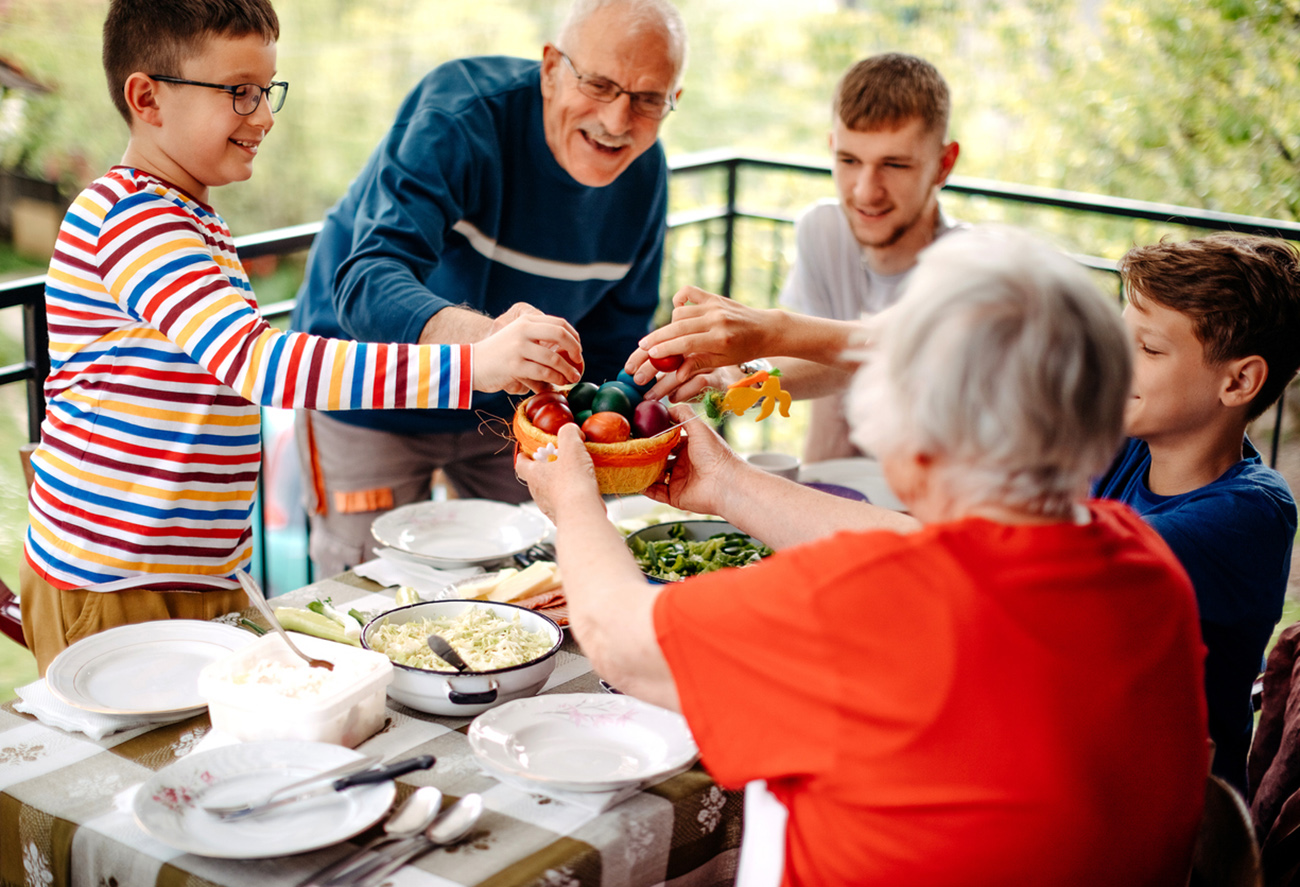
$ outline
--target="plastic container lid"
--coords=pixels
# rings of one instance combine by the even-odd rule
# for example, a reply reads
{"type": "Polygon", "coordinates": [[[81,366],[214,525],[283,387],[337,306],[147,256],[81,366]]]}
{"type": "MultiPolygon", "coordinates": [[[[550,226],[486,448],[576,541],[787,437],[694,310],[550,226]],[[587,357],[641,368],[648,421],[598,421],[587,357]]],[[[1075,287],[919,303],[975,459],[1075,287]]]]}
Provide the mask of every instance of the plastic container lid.
{"type": "Polygon", "coordinates": [[[207,700],[213,726],[246,741],[268,739],[306,739],[353,746],[383,726],[385,689],[394,676],[391,662],[382,654],[294,632],[294,643],[310,656],[331,661],[336,666],[332,671],[313,668],[293,653],[278,634],[270,634],[208,665],[199,674],[198,691],[207,700]]]}

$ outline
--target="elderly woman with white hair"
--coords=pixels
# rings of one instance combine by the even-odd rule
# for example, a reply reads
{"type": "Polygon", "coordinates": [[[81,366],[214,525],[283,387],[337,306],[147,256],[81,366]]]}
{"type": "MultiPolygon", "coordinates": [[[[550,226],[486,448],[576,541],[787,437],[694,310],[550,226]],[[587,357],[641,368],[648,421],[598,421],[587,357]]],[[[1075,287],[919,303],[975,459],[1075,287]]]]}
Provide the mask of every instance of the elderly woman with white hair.
{"type": "Polygon", "coordinates": [[[576,636],[600,673],[629,694],[684,713],[714,779],[728,787],[762,779],[788,811],[783,884],[1033,885],[1176,884],[1186,881],[1208,767],[1201,649],[1191,584],[1161,539],[1123,505],[1084,499],[1090,478],[1106,466],[1120,442],[1130,369],[1129,345],[1120,318],[1074,262],[1019,231],[979,229],[941,241],[924,253],[899,306],[873,332],[874,344],[852,384],[854,436],[877,456],[907,515],[825,495],[750,467],[706,427],[693,423],[667,485],[653,495],[686,509],[720,514],[778,551],[761,564],[664,585],[648,585],[607,516],[576,429],[561,428],[557,462],[519,462],[516,468],[558,528],[557,548],[576,636]]]}

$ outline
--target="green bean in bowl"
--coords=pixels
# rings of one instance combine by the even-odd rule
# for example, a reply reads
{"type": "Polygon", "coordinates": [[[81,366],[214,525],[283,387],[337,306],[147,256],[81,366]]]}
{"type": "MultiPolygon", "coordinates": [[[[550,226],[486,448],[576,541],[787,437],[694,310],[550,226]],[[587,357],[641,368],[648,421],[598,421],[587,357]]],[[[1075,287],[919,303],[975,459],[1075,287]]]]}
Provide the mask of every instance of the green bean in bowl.
{"type": "Polygon", "coordinates": [[[645,576],[656,582],[672,582],[724,568],[749,566],[774,552],[765,544],[740,531],[732,524],[719,520],[690,520],[654,525],[630,534],[626,542],[645,576]]]}

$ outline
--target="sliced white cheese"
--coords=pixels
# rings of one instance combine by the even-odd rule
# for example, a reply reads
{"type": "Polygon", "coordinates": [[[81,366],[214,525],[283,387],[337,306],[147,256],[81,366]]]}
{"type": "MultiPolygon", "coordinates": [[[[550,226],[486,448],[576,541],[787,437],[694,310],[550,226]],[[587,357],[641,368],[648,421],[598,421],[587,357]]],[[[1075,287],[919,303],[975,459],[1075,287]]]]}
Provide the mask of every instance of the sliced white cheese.
{"type": "Polygon", "coordinates": [[[486,600],[509,603],[553,588],[558,585],[558,569],[552,561],[536,561],[523,570],[505,580],[489,593],[486,600]]]}
{"type": "Polygon", "coordinates": [[[459,592],[467,599],[484,599],[505,581],[520,572],[514,568],[506,568],[487,578],[458,586],[459,592]]]}

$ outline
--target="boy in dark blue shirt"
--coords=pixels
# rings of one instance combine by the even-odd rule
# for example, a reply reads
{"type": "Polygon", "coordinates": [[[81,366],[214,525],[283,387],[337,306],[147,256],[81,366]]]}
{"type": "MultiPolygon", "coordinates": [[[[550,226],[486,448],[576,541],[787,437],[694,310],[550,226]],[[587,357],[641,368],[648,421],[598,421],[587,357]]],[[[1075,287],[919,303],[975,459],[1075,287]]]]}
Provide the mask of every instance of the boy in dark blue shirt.
{"type": "Polygon", "coordinates": [[[1220,234],[1180,243],[1166,242],[1131,250],[1119,264],[1128,303],[1123,314],[1135,340],[1134,384],[1125,419],[1130,438],[1106,474],[1094,485],[1094,495],[1127,502],[1157,530],[1177,555],[1194,584],[1207,653],[1205,675],[1210,735],[1216,746],[1212,771],[1247,793],[1246,762],[1254,719],[1249,695],[1271,633],[1281,614],[1298,520],[1294,499],[1283,477],[1265,465],[1245,434],[1247,425],[1275,403],[1300,366],[1300,254],[1286,242],[1237,234],[1220,234]]]}

